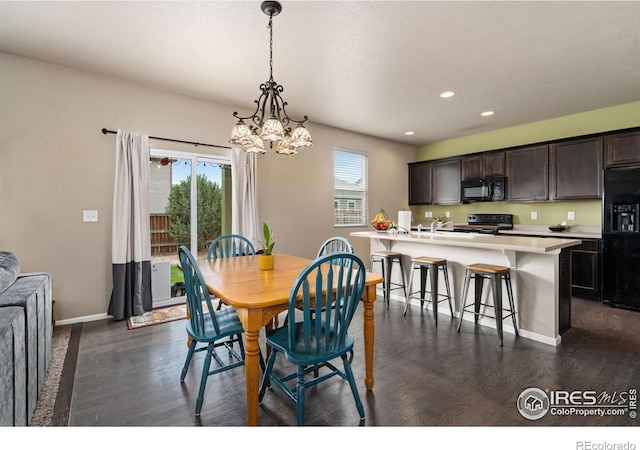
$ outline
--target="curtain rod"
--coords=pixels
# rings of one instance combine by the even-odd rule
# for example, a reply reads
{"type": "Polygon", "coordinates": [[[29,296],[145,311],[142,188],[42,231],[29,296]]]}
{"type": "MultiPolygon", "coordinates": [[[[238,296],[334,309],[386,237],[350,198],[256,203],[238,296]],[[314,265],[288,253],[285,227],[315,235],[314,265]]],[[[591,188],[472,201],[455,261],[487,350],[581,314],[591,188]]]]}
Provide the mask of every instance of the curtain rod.
{"type": "MultiPolygon", "coordinates": [[[[150,139],[160,140],[165,141],[181,143],[189,144],[199,146],[203,146],[214,147],[218,148],[231,149],[231,147],[212,144],[201,143],[189,141],[172,139],[159,137],[149,136],[150,139]]],[[[102,131],[103,134],[117,134],[117,131],[114,131],[103,128],[102,131]]]]}

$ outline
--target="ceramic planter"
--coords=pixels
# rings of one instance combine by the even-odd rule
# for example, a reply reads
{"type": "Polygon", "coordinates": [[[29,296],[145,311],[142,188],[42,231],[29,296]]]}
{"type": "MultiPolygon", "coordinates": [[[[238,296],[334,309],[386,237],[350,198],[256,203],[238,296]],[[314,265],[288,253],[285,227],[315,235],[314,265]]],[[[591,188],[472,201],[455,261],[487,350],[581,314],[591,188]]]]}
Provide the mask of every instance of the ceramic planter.
{"type": "Polygon", "coordinates": [[[274,266],[274,254],[268,255],[261,254],[260,256],[259,254],[259,269],[262,270],[272,270],[274,266]]]}

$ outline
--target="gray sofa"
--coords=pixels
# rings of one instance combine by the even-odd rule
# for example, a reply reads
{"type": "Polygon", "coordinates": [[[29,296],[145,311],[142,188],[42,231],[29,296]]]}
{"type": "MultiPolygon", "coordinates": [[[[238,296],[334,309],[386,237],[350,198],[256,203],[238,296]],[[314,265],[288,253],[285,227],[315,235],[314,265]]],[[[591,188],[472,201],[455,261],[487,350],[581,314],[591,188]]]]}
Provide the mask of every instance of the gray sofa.
{"type": "Polygon", "coordinates": [[[39,396],[49,364],[51,354],[52,322],[52,282],[50,273],[20,273],[20,268],[16,256],[9,252],[0,251],[0,426],[25,426],[29,424],[39,396]]]}

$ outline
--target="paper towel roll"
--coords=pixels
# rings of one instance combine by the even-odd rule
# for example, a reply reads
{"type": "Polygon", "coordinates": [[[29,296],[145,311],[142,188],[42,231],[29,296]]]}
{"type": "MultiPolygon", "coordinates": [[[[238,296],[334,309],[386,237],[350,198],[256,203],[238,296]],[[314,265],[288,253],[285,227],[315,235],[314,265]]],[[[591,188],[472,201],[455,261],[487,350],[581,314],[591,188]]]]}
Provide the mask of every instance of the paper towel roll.
{"type": "Polygon", "coordinates": [[[404,232],[406,233],[410,231],[411,227],[411,211],[398,211],[398,230],[400,233],[404,232]]]}

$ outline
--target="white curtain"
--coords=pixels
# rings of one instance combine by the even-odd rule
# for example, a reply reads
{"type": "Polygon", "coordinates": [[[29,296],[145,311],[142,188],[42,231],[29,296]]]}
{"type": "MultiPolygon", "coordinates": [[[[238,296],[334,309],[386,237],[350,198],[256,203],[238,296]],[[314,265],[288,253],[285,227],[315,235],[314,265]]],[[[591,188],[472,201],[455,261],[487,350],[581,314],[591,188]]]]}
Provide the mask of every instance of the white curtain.
{"type": "Polygon", "coordinates": [[[132,316],[140,315],[152,308],[151,282],[150,215],[149,188],[149,136],[117,130],[116,160],[113,207],[112,242],[112,256],[113,288],[108,312],[116,321],[132,316]]]}
{"type": "Polygon", "coordinates": [[[232,180],[233,185],[232,192],[232,233],[242,235],[248,239],[253,243],[257,251],[261,248],[259,243],[262,239],[262,226],[259,214],[257,192],[257,161],[256,154],[252,154],[247,153],[240,148],[232,148],[232,180]]]}

